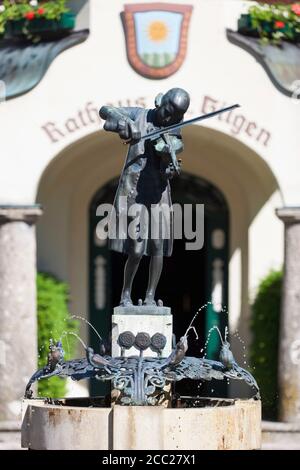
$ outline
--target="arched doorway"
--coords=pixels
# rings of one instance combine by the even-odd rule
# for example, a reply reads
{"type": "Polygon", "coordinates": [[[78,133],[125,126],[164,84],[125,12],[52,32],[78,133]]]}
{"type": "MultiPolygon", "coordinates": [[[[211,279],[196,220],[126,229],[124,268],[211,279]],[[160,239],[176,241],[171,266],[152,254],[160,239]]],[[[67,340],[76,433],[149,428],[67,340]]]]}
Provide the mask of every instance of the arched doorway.
{"type": "MultiPolygon", "coordinates": [[[[227,324],[227,317],[221,311],[222,305],[228,304],[228,258],[229,236],[229,209],[224,196],[219,189],[204,179],[184,172],[180,177],[171,181],[173,203],[192,205],[195,220],[195,204],[204,204],[204,246],[199,250],[188,251],[185,247],[186,239],[174,240],[173,256],[164,259],[164,267],[157,291],[157,297],[163,300],[165,305],[172,307],[174,331],[177,340],[183,335],[196,311],[204,304],[213,300],[194,322],[200,338],[190,341],[189,355],[199,356],[211,327],[217,325],[222,332],[227,324]]],[[[107,242],[96,237],[96,228],[101,218],[96,215],[97,207],[104,203],[112,203],[119,179],[114,179],[98,190],[90,203],[89,260],[89,315],[91,323],[107,338],[111,328],[111,312],[119,303],[123,280],[123,270],[126,259],[124,255],[108,250],[107,242]]],[[[133,300],[135,304],[142,297],[146,290],[149,260],[144,256],[133,286],[133,300]]],[[[218,335],[212,335],[207,350],[207,357],[217,359],[220,345],[218,335]]],[[[93,395],[103,393],[105,387],[96,381],[91,383],[91,391],[93,395]]],[[[97,338],[92,333],[89,342],[96,350],[97,346],[97,338]]],[[[179,387],[187,392],[186,387],[179,387]]]]}

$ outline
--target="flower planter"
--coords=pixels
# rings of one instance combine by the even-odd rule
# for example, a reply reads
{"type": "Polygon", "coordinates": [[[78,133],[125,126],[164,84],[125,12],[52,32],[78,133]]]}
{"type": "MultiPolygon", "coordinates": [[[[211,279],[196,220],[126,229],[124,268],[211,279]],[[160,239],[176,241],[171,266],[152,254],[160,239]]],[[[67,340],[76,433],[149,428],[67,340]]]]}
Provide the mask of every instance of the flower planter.
{"type": "MultiPolygon", "coordinates": [[[[238,21],[238,31],[241,35],[242,34],[255,37],[259,37],[260,36],[259,29],[252,26],[251,14],[242,14],[238,21]]],[[[262,29],[264,33],[267,33],[271,38],[272,31],[273,33],[274,27],[273,22],[266,21],[262,21],[261,24],[262,29]]]]}
{"type": "Polygon", "coordinates": [[[51,20],[43,18],[35,18],[31,20],[22,19],[14,21],[9,21],[6,26],[6,30],[5,37],[25,37],[38,36],[45,39],[49,38],[50,39],[59,36],[63,36],[69,33],[75,26],[75,20],[76,16],[71,13],[64,13],[59,20],[51,20]]]}
{"type": "Polygon", "coordinates": [[[251,16],[248,14],[242,14],[238,20],[238,31],[240,34],[249,35],[257,35],[258,33],[256,29],[252,26],[251,16]]]}
{"type": "Polygon", "coordinates": [[[300,40],[300,33],[296,32],[296,31],[295,27],[286,24],[284,28],[281,31],[286,34],[286,35],[285,39],[292,42],[299,42],[300,40]]]}
{"type": "Polygon", "coordinates": [[[283,39],[292,42],[300,42],[300,33],[296,32],[295,27],[288,24],[285,24],[284,28],[276,28],[275,21],[261,21],[260,25],[262,30],[260,32],[259,28],[253,27],[252,23],[251,14],[242,14],[238,21],[238,32],[243,35],[255,37],[261,37],[262,33],[266,38],[273,39],[273,33],[281,32],[285,35],[283,39]]]}

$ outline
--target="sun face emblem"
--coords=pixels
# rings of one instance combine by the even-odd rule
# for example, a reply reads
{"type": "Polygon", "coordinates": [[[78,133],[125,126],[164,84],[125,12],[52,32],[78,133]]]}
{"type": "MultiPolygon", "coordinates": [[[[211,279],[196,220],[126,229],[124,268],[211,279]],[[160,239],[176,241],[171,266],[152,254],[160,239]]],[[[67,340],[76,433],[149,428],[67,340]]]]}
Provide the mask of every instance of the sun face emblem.
{"type": "Polygon", "coordinates": [[[164,41],[167,37],[169,32],[167,26],[164,22],[160,21],[154,21],[149,24],[147,32],[148,32],[149,39],[156,42],[164,41]]]}
{"type": "Polygon", "coordinates": [[[156,3],[150,3],[133,3],[124,6],[124,10],[121,14],[125,33],[127,56],[130,64],[136,72],[145,77],[155,79],[163,79],[168,77],[175,73],[181,66],[185,58],[188,44],[188,33],[189,23],[193,8],[192,5],[168,3],[164,2],[156,3]]]}

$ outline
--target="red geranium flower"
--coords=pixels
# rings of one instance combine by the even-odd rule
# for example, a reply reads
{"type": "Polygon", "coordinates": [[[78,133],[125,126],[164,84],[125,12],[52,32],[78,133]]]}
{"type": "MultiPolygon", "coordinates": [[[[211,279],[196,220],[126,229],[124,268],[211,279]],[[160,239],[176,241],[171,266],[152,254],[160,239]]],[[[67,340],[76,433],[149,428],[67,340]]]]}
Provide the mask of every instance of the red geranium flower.
{"type": "Polygon", "coordinates": [[[34,11],[30,11],[28,12],[24,15],[27,20],[33,20],[35,16],[35,15],[34,11]]]}
{"type": "Polygon", "coordinates": [[[285,23],[281,21],[276,21],[275,23],[275,27],[279,29],[281,29],[285,27],[285,23]]]}
{"type": "Polygon", "coordinates": [[[39,8],[37,11],[38,14],[40,15],[44,15],[45,13],[45,9],[43,8],[39,8]]]}
{"type": "Polygon", "coordinates": [[[296,4],[292,5],[291,9],[296,15],[300,16],[300,4],[296,4]]]}

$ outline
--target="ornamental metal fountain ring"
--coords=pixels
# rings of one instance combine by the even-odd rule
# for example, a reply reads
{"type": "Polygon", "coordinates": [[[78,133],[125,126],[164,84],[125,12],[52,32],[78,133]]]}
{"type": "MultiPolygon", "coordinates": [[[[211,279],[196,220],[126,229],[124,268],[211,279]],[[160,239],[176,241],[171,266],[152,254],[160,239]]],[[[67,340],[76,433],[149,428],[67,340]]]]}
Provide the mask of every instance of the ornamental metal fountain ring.
{"type": "Polygon", "coordinates": [[[112,388],[120,392],[119,403],[125,405],[158,405],[160,394],[168,384],[186,379],[205,381],[229,379],[242,380],[255,390],[254,399],[260,399],[258,386],[254,378],[249,372],[238,365],[234,358],[228,341],[223,339],[220,354],[220,361],[211,360],[202,357],[198,358],[186,356],[188,345],[188,331],[194,327],[189,327],[185,335],[180,338],[175,347],[167,358],[161,357],[161,352],[167,342],[163,334],[157,333],[150,338],[149,333],[140,332],[136,336],[131,332],[124,332],[118,337],[118,342],[121,347],[121,357],[113,357],[106,355],[104,350],[103,355],[95,353],[91,347],[86,347],[86,358],[64,361],[64,353],[61,342],[54,343],[50,342],[47,365],[36,372],[31,378],[26,386],[25,397],[32,398],[33,393],[31,389],[32,384],[38,380],[54,376],[69,377],[77,381],[82,379],[95,378],[104,382],[108,381],[112,382],[112,388]],[[133,346],[139,351],[139,355],[126,357],[123,352],[133,346]],[[157,357],[144,357],[142,352],[149,348],[157,352],[157,357]]]}

